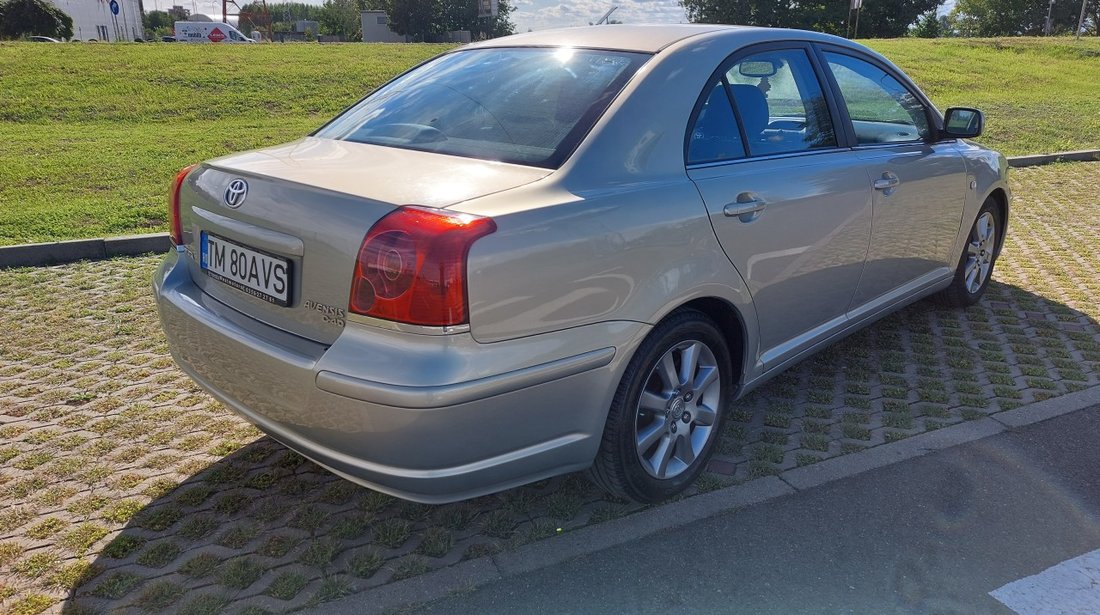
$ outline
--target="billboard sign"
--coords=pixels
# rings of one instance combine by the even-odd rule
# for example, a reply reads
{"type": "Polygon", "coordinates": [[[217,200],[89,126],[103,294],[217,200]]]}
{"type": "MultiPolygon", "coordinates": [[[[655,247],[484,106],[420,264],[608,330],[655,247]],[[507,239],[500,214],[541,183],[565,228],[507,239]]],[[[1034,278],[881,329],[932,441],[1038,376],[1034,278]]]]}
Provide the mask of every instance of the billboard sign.
{"type": "Polygon", "coordinates": [[[478,0],[479,18],[487,18],[496,17],[499,12],[498,0],[478,0]]]}

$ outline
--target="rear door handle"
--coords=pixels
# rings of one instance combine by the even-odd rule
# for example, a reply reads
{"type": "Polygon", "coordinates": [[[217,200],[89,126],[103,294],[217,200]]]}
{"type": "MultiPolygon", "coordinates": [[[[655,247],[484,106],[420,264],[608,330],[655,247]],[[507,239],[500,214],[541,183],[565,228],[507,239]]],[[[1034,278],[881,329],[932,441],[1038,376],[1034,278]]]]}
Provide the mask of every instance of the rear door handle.
{"type": "Polygon", "coordinates": [[[900,181],[898,177],[892,173],[888,172],[884,172],[881,178],[874,180],[873,184],[874,190],[879,190],[888,191],[887,194],[900,184],[900,181]]]}
{"type": "Polygon", "coordinates": [[[738,217],[741,222],[750,222],[758,218],[760,214],[766,207],[767,203],[752,193],[743,193],[738,196],[737,200],[724,206],[723,211],[724,215],[728,217],[738,217]]]}

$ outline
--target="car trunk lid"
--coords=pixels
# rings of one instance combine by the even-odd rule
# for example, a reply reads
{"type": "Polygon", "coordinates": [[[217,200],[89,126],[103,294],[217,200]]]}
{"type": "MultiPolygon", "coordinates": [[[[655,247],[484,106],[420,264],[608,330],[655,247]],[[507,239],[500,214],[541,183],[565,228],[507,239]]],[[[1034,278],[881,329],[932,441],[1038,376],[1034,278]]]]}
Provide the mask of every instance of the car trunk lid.
{"type": "Polygon", "coordinates": [[[268,325],[325,344],[335,340],[344,325],[356,256],[366,233],[374,223],[395,208],[406,204],[445,207],[473,198],[527,184],[549,174],[549,170],[372,145],[308,137],[298,142],[209,161],[188,177],[180,196],[185,246],[193,278],[203,291],[225,304],[268,325]]]}

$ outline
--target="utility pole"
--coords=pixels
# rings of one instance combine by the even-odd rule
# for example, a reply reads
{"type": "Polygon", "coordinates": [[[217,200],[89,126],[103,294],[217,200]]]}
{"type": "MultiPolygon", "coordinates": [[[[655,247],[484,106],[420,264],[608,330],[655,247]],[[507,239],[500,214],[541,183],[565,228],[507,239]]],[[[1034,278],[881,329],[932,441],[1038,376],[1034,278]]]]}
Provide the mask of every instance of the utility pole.
{"type": "MultiPolygon", "coordinates": [[[[1082,0],[1082,3],[1080,15],[1075,36],[1075,40],[1079,40],[1081,35],[1081,30],[1083,29],[1083,25],[1085,16],[1086,8],[1088,0],[1082,0]]],[[[1096,24],[1096,28],[1100,29],[1100,24],[1096,24]]]]}
{"type": "Polygon", "coordinates": [[[1046,36],[1050,36],[1052,32],[1052,10],[1055,0],[1050,0],[1048,7],[1048,11],[1044,27],[1044,33],[1046,36]]]}

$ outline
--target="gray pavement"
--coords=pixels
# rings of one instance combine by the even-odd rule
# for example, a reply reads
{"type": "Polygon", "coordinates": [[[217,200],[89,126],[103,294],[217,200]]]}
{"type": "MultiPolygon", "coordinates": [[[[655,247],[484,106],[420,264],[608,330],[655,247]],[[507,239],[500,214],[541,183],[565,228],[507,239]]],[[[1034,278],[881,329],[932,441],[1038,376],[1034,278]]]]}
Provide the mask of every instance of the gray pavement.
{"type": "Polygon", "coordinates": [[[421,607],[417,613],[760,613],[1012,613],[987,593],[1006,584],[1100,547],[1100,445],[1100,405],[1087,409],[882,468],[643,538],[546,568],[505,579],[421,607]]]}

